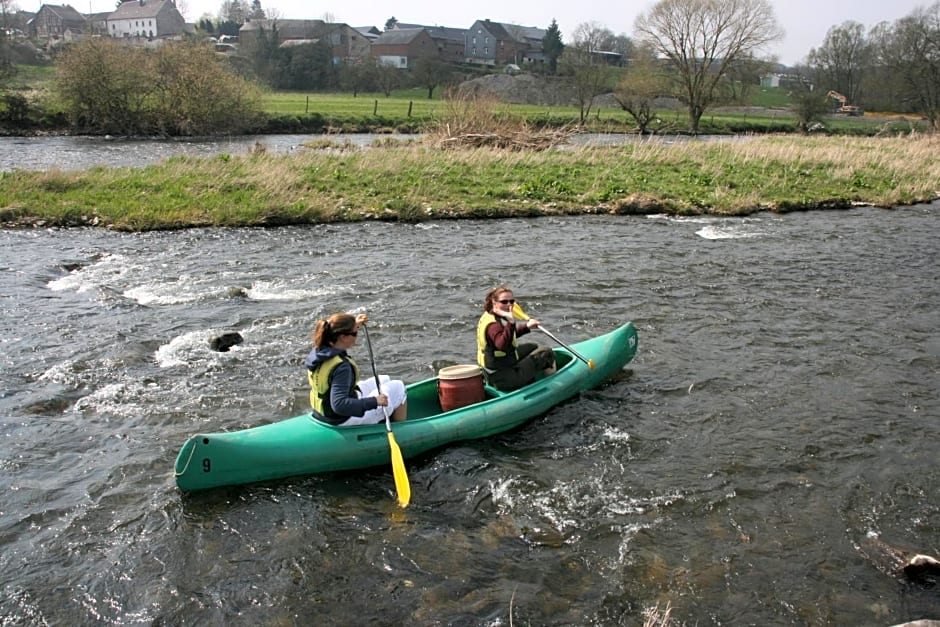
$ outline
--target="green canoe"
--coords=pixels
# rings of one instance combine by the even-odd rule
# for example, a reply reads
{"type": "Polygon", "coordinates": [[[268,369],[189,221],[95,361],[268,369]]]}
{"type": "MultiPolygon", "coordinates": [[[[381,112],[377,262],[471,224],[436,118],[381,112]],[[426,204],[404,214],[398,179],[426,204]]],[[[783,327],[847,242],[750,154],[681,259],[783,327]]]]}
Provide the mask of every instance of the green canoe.
{"type": "MultiPolygon", "coordinates": [[[[176,483],[182,491],[191,491],[323,472],[348,470],[390,464],[390,448],[385,424],[344,427],[334,427],[315,420],[309,413],[278,422],[238,431],[194,435],[184,444],[175,462],[176,483]]],[[[408,385],[408,420],[392,424],[395,439],[406,459],[452,442],[487,437],[516,427],[580,392],[593,388],[618,371],[635,356],[638,340],[634,324],[628,323],[611,332],[573,345],[571,349],[555,348],[557,372],[516,391],[505,393],[486,386],[484,401],[442,413],[437,377],[408,385]],[[590,369],[585,361],[594,362],[590,369]]]]}

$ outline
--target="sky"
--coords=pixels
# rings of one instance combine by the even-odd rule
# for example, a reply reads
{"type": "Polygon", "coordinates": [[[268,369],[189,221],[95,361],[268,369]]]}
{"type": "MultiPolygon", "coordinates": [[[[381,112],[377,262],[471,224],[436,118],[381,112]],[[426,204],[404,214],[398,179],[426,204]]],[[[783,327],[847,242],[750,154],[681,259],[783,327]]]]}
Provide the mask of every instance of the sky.
{"type": "MultiPolygon", "coordinates": [[[[478,19],[545,28],[553,18],[557,21],[565,42],[570,41],[572,32],[580,23],[595,22],[617,34],[631,36],[635,19],[654,5],[656,0],[566,0],[534,0],[455,2],[436,0],[405,0],[399,3],[386,0],[357,0],[342,2],[312,2],[308,0],[261,0],[262,9],[280,18],[321,19],[326,15],[354,27],[375,26],[381,30],[392,15],[400,22],[463,28],[468,28],[478,19]]],[[[932,4],[932,0],[771,0],[779,23],[785,31],[785,37],[767,50],[786,65],[794,65],[804,61],[811,48],[820,47],[830,27],[852,20],[870,28],[883,21],[892,22],[911,13],[915,8],[932,4]]],[[[206,14],[217,17],[223,0],[177,0],[177,5],[188,22],[194,22],[206,14]]],[[[71,0],[78,11],[100,12],[113,10],[116,0],[71,0]]],[[[30,0],[31,9],[24,0],[18,0],[19,8],[36,11],[43,0],[30,0]]]]}

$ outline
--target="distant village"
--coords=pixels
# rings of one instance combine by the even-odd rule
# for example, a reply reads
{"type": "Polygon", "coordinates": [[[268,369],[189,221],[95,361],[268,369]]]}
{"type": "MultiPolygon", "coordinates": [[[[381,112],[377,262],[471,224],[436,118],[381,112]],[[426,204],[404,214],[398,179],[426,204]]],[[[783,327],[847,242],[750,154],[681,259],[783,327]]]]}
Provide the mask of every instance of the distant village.
{"type": "MultiPolygon", "coordinates": [[[[251,46],[265,33],[275,33],[280,46],[291,46],[311,43],[326,43],[331,50],[334,65],[353,63],[370,58],[389,66],[408,70],[418,58],[431,58],[449,63],[468,63],[513,69],[525,64],[540,64],[546,61],[542,45],[546,28],[502,23],[482,18],[465,28],[398,23],[391,19],[385,31],[372,26],[352,26],[342,23],[331,23],[318,19],[248,19],[240,28],[237,37],[221,37],[211,40],[219,53],[235,53],[240,46],[251,46]]],[[[16,17],[24,35],[49,47],[76,41],[89,36],[108,36],[143,46],[156,46],[165,41],[198,35],[197,24],[186,23],[173,0],[127,0],[110,13],[83,14],[69,5],[43,4],[36,13],[19,12],[16,17]]],[[[616,54],[605,58],[608,63],[617,64],[622,60],[616,54]]]]}

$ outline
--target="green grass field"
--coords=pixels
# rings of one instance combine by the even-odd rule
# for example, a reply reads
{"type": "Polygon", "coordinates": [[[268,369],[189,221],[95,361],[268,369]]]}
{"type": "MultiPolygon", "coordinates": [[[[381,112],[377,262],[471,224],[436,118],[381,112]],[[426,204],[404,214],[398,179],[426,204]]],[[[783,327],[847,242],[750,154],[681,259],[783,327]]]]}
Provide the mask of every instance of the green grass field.
{"type": "Polygon", "coordinates": [[[441,101],[437,98],[428,100],[426,90],[397,90],[388,97],[380,93],[361,93],[356,96],[345,93],[266,92],[263,98],[263,104],[266,112],[277,115],[285,114],[300,115],[315,113],[343,116],[351,115],[370,116],[376,115],[389,117],[407,116],[410,108],[412,116],[423,119],[432,117],[440,109],[441,101]]]}
{"type": "Polygon", "coordinates": [[[761,87],[750,92],[748,99],[748,103],[752,106],[771,108],[787,108],[791,105],[791,100],[787,89],[776,87],[765,88],[761,87]]]}
{"type": "MultiPolygon", "coordinates": [[[[416,97],[415,91],[399,91],[386,98],[383,94],[361,94],[355,97],[348,94],[325,93],[274,92],[266,94],[263,101],[266,113],[277,116],[290,115],[296,116],[321,115],[339,124],[356,120],[366,122],[371,119],[380,119],[388,126],[411,124],[422,126],[449,114],[447,101],[426,98],[426,92],[416,97]]],[[[559,127],[578,124],[579,108],[572,106],[546,106],[515,104],[499,104],[501,114],[525,119],[539,126],[559,127]]],[[[586,121],[589,129],[596,132],[628,132],[635,126],[632,117],[620,108],[593,107],[586,121]]],[[[678,130],[685,127],[687,118],[684,110],[661,112],[661,117],[669,126],[678,130]]],[[[712,115],[721,121],[737,120],[740,116],[722,113],[712,115]]],[[[761,117],[752,115],[750,123],[759,126],[761,117]]],[[[764,116],[769,122],[776,116],[764,116]]]]}
{"type": "MultiPolygon", "coordinates": [[[[299,92],[267,92],[262,100],[267,113],[278,115],[304,115],[316,113],[326,116],[347,117],[351,116],[410,117],[420,120],[428,120],[440,116],[448,108],[447,101],[440,98],[441,89],[435,90],[433,99],[427,99],[427,89],[395,90],[388,98],[382,93],[361,93],[355,96],[347,93],[299,92]]],[[[553,118],[569,120],[577,120],[579,112],[577,107],[542,106],[515,104],[503,104],[499,106],[506,113],[527,118],[553,118]]],[[[601,109],[601,117],[623,120],[627,117],[621,110],[601,109]]],[[[594,118],[598,115],[595,109],[594,118]]]]}
{"type": "MultiPolygon", "coordinates": [[[[348,125],[352,122],[367,126],[370,119],[380,120],[380,126],[391,127],[397,126],[419,128],[450,113],[448,101],[439,99],[443,89],[436,90],[434,99],[428,99],[425,89],[396,90],[390,97],[378,94],[311,93],[291,92],[268,92],[263,101],[266,112],[272,115],[319,115],[331,120],[334,126],[348,125]]],[[[787,133],[796,131],[795,118],[789,110],[790,99],[786,90],[779,88],[758,88],[751,91],[746,101],[734,106],[711,108],[702,116],[700,132],[707,134],[748,133],[787,133]]],[[[579,123],[579,109],[574,106],[547,106],[512,104],[499,104],[499,109],[505,115],[522,118],[538,126],[560,127],[579,123]]],[[[886,130],[884,120],[830,116],[824,121],[828,132],[855,135],[864,135],[887,130],[907,131],[918,128],[917,124],[906,121],[891,122],[886,130]]],[[[618,107],[593,107],[587,119],[587,130],[594,132],[630,132],[636,126],[631,116],[618,107]]],[[[658,132],[682,132],[688,129],[687,111],[681,107],[676,109],[662,109],[657,112],[661,122],[658,132]]]]}

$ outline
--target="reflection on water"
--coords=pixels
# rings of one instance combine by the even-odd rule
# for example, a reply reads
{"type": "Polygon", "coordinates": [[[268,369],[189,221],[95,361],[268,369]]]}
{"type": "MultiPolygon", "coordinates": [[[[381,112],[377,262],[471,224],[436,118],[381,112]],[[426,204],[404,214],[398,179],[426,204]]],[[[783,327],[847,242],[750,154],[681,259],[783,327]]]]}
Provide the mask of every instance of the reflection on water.
{"type": "MultiPolygon", "coordinates": [[[[377,140],[394,139],[408,141],[420,136],[396,134],[354,134],[316,135],[302,134],[298,135],[270,135],[227,138],[158,140],[122,139],[99,137],[0,137],[0,171],[23,170],[79,170],[97,166],[114,167],[138,167],[158,162],[175,155],[209,157],[221,154],[245,154],[259,144],[272,153],[290,153],[302,149],[305,143],[326,140],[342,144],[347,142],[360,147],[367,147],[377,140]]],[[[569,138],[569,146],[574,147],[589,145],[617,145],[634,142],[648,142],[670,143],[688,141],[740,141],[747,138],[730,136],[701,136],[693,138],[682,135],[641,136],[618,134],[580,134],[569,138]]]]}
{"type": "Polygon", "coordinates": [[[367,146],[379,138],[409,139],[408,135],[339,134],[333,135],[304,135],[279,135],[245,136],[229,138],[159,140],[155,139],[125,139],[105,137],[0,137],[0,171],[10,171],[15,169],[36,170],[79,170],[97,166],[114,167],[138,167],[158,162],[175,155],[209,157],[221,154],[244,154],[259,144],[273,153],[288,153],[301,149],[305,142],[318,139],[327,139],[340,143],[349,142],[358,146],[367,146]]]}

